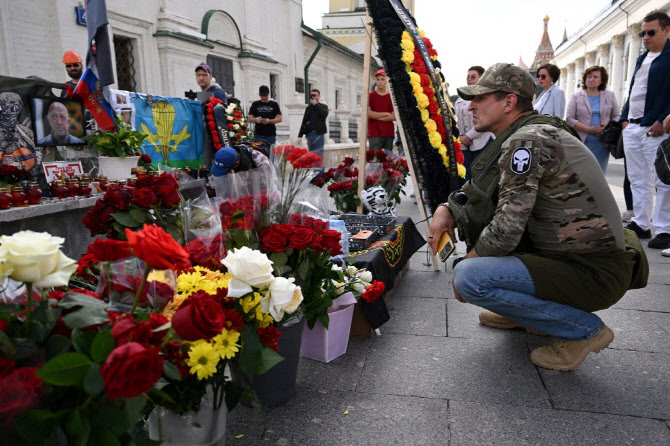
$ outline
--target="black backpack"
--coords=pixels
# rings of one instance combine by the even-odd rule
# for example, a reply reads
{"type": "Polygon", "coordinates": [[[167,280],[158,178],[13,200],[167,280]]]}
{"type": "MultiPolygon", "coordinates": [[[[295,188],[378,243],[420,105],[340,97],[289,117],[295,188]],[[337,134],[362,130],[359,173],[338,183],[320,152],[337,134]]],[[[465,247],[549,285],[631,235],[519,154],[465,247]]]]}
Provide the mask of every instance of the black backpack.
{"type": "Polygon", "coordinates": [[[665,184],[670,185],[670,138],[663,140],[659,146],[657,152],[655,162],[655,166],[656,172],[660,180],[665,184]]]}

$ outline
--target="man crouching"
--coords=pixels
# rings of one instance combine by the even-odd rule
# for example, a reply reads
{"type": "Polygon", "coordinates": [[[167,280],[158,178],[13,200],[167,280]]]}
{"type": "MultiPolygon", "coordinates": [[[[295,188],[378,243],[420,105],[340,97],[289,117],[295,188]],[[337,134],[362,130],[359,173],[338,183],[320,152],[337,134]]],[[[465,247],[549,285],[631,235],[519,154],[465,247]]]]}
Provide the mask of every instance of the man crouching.
{"type": "Polygon", "coordinates": [[[609,307],[618,301],[629,288],[646,284],[644,251],[632,232],[624,233],[617,205],[595,157],[571,132],[563,121],[533,112],[534,81],[527,72],[511,64],[500,63],[488,68],[476,85],[459,88],[458,93],[464,100],[470,100],[475,131],[495,133],[496,139],[473,163],[472,180],[435,211],[429,231],[429,243],[435,252],[440,235],[446,230],[455,241],[455,226],[468,245],[468,254],[454,269],[453,287],[456,299],[486,308],[479,316],[481,324],[502,329],[522,327],[532,332],[550,335],[557,338],[552,345],[532,350],[531,360],[536,366],[567,372],[578,367],[589,353],[601,351],[613,341],[613,333],[594,312],[609,307]],[[490,217],[476,207],[486,200],[491,200],[490,217]],[[481,192],[491,190],[490,195],[482,199],[481,192]],[[477,219],[486,220],[477,229],[477,219]],[[491,185],[484,184],[488,177],[491,185]]]}

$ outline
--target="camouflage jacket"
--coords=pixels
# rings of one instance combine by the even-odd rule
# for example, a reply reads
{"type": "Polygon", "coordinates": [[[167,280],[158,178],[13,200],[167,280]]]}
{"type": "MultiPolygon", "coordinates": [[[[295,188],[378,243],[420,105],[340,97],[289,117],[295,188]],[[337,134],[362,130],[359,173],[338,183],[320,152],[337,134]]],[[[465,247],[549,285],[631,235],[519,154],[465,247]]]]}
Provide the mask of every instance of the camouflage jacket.
{"type": "Polygon", "coordinates": [[[614,251],[624,249],[624,235],[617,204],[595,158],[582,142],[564,130],[545,124],[532,124],[523,127],[504,142],[498,164],[501,171],[499,197],[495,214],[491,222],[483,230],[475,246],[478,256],[505,256],[514,251],[526,229],[534,247],[540,255],[554,255],[566,252],[581,254],[614,251]]]}

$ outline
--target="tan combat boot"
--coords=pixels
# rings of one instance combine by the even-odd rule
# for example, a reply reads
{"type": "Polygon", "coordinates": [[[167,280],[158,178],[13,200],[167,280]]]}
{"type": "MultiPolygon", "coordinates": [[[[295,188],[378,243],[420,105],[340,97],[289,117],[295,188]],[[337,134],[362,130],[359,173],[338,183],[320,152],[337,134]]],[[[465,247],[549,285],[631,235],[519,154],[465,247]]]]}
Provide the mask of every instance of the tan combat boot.
{"type": "Polygon", "coordinates": [[[591,352],[597,353],[604,349],[611,343],[614,338],[614,334],[609,327],[605,326],[597,335],[589,339],[582,341],[568,341],[557,339],[553,341],[552,345],[539,348],[532,351],[530,357],[532,363],[543,368],[559,371],[571,371],[578,367],[591,352]]]}
{"type": "Polygon", "coordinates": [[[479,315],[479,320],[481,324],[489,327],[503,329],[524,328],[528,333],[542,336],[546,336],[546,334],[528,327],[526,327],[510,319],[506,318],[488,310],[482,310],[479,315]]]}

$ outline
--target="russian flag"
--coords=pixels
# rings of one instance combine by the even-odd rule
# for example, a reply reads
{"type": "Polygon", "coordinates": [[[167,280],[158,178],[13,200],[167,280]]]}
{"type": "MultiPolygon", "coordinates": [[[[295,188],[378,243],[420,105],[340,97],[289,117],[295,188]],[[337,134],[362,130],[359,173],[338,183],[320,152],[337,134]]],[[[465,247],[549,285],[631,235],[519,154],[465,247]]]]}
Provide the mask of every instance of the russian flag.
{"type": "Polygon", "coordinates": [[[111,130],[115,128],[114,111],[109,103],[105,98],[103,94],[103,87],[101,87],[96,68],[95,63],[93,58],[89,63],[82,76],[75,88],[74,95],[83,100],[85,106],[91,113],[99,127],[103,130],[111,130]]]}

